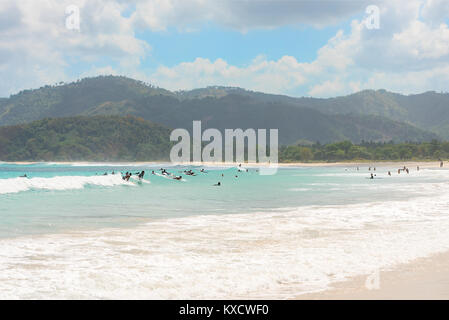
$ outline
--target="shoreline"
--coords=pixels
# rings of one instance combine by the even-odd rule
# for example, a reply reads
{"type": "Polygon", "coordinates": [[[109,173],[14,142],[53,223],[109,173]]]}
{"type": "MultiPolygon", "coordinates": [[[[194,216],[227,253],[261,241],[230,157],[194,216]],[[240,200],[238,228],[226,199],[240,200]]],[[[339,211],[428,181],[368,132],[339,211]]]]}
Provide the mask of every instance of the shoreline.
{"type": "Polygon", "coordinates": [[[444,300],[449,299],[449,250],[429,256],[418,258],[408,263],[398,265],[386,270],[380,270],[376,276],[378,280],[374,280],[375,275],[362,275],[356,276],[346,281],[333,283],[330,288],[326,290],[314,293],[308,293],[299,295],[293,299],[300,300],[405,300],[444,300]],[[371,289],[366,286],[367,281],[371,289]]]}
{"type": "MultiPolygon", "coordinates": [[[[404,167],[402,166],[413,167],[419,166],[422,168],[440,168],[440,162],[435,160],[423,161],[367,161],[336,162],[293,162],[272,164],[266,163],[242,163],[242,167],[268,167],[272,168],[281,167],[336,167],[365,166],[378,167],[404,167]]],[[[0,161],[0,164],[29,165],[47,163],[61,165],[70,165],[74,164],[85,165],[93,165],[98,164],[99,166],[103,165],[112,166],[141,165],[160,165],[162,164],[190,166],[219,166],[234,167],[238,166],[238,162],[197,162],[175,163],[160,161],[113,162],[81,161],[52,161],[44,162],[38,161],[34,162],[30,161],[0,161]]]]}

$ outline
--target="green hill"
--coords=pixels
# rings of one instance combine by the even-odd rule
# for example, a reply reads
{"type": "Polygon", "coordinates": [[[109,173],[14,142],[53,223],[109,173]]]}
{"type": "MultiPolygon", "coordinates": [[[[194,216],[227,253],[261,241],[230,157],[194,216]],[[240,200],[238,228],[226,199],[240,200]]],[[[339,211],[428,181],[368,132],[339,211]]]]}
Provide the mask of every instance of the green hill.
{"type": "MultiPolygon", "coordinates": [[[[202,120],[204,128],[211,127],[220,129],[231,128],[278,128],[280,144],[293,144],[299,140],[324,143],[347,140],[357,143],[363,140],[370,141],[428,141],[439,137],[435,134],[428,131],[444,132],[448,117],[439,117],[438,122],[431,120],[425,123],[411,120],[420,118],[416,114],[413,119],[403,105],[417,109],[423,102],[419,99],[414,102],[399,102],[385,94],[370,94],[363,92],[351,96],[329,99],[295,98],[249,91],[240,88],[214,87],[189,91],[173,92],[148,85],[139,81],[123,77],[103,76],[104,77],[89,78],[72,83],[24,91],[7,99],[0,103],[0,125],[8,125],[24,123],[45,118],[104,115],[132,115],[173,128],[191,128],[193,120],[202,120]]],[[[432,103],[436,103],[435,109],[445,110],[444,103],[435,98],[432,103]]],[[[444,102],[446,96],[441,95],[444,102]]],[[[436,111],[440,116],[442,111],[436,111]]]]}
{"type": "Polygon", "coordinates": [[[82,160],[99,161],[130,160],[137,161],[168,160],[169,152],[172,145],[169,141],[170,130],[160,125],[151,123],[140,118],[111,116],[96,116],[94,117],[76,117],[52,119],[44,119],[21,125],[0,127],[0,161],[73,161],[82,160]]]}

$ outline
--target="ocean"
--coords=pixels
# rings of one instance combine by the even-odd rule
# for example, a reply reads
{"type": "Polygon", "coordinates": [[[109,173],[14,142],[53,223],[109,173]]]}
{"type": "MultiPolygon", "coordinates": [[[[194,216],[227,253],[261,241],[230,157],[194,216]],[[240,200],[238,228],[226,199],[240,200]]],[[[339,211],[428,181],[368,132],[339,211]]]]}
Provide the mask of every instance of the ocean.
{"type": "Polygon", "coordinates": [[[55,163],[18,164],[0,163],[0,299],[27,299],[253,299],[290,299],[302,294],[324,290],[336,283],[352,277],[390,269],[399,264],[447,250],[449,246],[449,170],[442,168],[410,169],[410,174],[396,172],[399,167],[378,167],[376,171],[369,171],[367,166],[301,167],[281,167],[275,175],[261,176],[256,168],[249,167],[247,172],[234,167],[191,166],[187,167],[164,164],[145,165],[128,163],[117,164],[55,163]],[[134,174],[142,170],[147,173],[141,182],[133,176],[128,183],[122,179],[120,172],[130,171],[134,174]],[[184,177],[180,182],[161,174],[160,168],[184,177]],[[182,171],[192,169],[197,176],[186,176],[182,171]],[[369,179],[370,172],[376,174],[376,179],[369,179]]]}

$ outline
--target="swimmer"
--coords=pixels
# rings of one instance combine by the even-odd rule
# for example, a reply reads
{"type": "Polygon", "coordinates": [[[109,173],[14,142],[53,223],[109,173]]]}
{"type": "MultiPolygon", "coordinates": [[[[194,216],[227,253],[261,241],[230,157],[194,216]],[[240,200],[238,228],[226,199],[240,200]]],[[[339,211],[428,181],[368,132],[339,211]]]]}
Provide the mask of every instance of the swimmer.
{"type": "Polygon", "coordinates": [[[388,170],[388,175],[391,176],[391,172],[389,171],[388,170]]]}
{"type": "Polygon", "coordinates": [[[219,183],[212,185],[215,186],[221,186],[221,182],[217,182],[219,183]]]}
{"type": "Polygon", "coordinates": [[[370,179],[374,179],[374,177],[372,173],[371,174],[370,179]]]}
{"type": "Polygon", "coordinates": [[[25,174],[19,177],[26,178],[27,178],[27,174],[25,174]]]}

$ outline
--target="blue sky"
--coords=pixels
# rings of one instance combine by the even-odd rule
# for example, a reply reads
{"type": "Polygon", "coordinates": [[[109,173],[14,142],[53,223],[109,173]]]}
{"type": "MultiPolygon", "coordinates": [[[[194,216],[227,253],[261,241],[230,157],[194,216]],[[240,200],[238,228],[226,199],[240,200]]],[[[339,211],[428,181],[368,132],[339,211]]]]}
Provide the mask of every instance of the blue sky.
{"type": "Polygon", "coordinates": [[[25,1],[3,0],[0,4],[0,78],[8,80],[0,82],[0,96],[7,96],[21,90],[64,81],[72,81],[83,77],[109,74],[122,75],[145,81],[170,90],[185,90],[214,85],[239,86],[247,89],[296,96],[327,97],[348,94],[365,89],[385,89],[406,94],[430,90],[447,91],[449,68],[449,1],[431,0],[318,0],[314,1],[296,0],[248,0],[244,1],[224,0],[47,0],[25,1]],[[76,14],[66,11],[70,5],[78,9],[79,29],[67,24],[76,14]],[[374,4],[377,11],[378,28],[368,27],[373,12],[367,9],[374,4]]]}
{"type": "Polygon", "coordinates": [[[252,30],[245,33],[225,28],[212,23],[205,24],[199,31],[187,32],[181,32],[173,28],[160,32],[144,32],[137,35],[138,38],[150,43],[153,49],[143,65],[150,69],[160,64],[171,66],[184,61],[191,61],[198,57],[208,58],[212,60],[223,58],[229,63],[234,65],[243,66],[259,55],[264,55],[267,59],[276,60],[285,55],[295,56],[299,60],[305,62],[312,62],[317,56],[317,51],[327,43],[328,39],[335,35],[339,29],[349,30],[349,21],[337,25],[320,29],[307,26],[284,26],[273,29],[252,30]]]}

